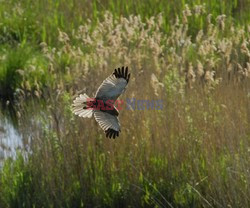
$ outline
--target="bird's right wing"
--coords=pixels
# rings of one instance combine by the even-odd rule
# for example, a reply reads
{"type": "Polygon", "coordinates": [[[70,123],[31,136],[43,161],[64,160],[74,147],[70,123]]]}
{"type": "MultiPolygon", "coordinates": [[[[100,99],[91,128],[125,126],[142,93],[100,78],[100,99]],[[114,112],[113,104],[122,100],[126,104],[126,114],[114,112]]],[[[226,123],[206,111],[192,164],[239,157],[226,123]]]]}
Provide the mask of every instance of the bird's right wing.
{"type": "Polygon", "coordinates": [[[95,112],[94,110],[94,115],[95,119],[103,130],[105,131],[107,137],[111,138],[113,136],[114,139],[117,136],[119,136],[119,132],[121,131],[120,124],[118,119],[117,116],[112,115],[108,113],[102,111],[96,110],[95,112]]]}
{"type": "Polygon", "coordinates": [[[115,69],[114,73],[109,76],[109,77],[105,79],[98,89],[95,96],[97,99],[101,99],[105,101],[107,100],[111,100],[115,101],[123,92],[125,89],[125,88],[129,81],[130,77],[130,73],[128,73],[128,66],[124,71],[124,67],[121,68],[115,69]]]}

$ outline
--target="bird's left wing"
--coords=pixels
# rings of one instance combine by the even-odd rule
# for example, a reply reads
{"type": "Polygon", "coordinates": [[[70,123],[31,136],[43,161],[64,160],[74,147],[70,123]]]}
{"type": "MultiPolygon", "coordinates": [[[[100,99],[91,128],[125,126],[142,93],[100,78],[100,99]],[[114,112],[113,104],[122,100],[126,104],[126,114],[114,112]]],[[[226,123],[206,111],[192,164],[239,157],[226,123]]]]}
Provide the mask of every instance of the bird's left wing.
{"type": "Polygon", "coordinates": [[[101,99],[105,101],[107,100],[111,100],[115,101],[123,92],[125,88],[129,81],[130,77],[130,73],[128,73],[128,68],[127,66],[125,70],[123,66],[122,68],[115,69],[114,73],[109,76],[109,77],[105,79],[98,89],[95,96],[97,99],[101,99]]]}
{"type": "Polygon", "coordinates": [[[102,111],[96,110],[95,112],[94,110],[94,115],[95,119],[103,130],[105,131],[106,135],[106,137],[112,138],[112,137],[114,138],[118,136],[119,136],[119,132],[121,131],[120,124],[118,119],[117,116],[112,115],[108,113],[102,111]]]}

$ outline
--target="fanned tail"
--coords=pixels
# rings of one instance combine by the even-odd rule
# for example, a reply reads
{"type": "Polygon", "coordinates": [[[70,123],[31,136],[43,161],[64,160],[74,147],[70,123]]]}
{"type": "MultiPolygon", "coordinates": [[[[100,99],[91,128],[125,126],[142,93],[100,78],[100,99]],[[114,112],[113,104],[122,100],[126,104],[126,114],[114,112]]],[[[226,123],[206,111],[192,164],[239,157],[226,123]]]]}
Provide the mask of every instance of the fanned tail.
{"type": "Polygon", "coordinates": [[[87,108],[87,103],[88,99],[90,99],[86,93],[80,95],[73,101],[72,110],[75,115],[81,116],[79,117],[84,117],[88,118],[92,117],[93,111],[92,109],[87,108]]]}

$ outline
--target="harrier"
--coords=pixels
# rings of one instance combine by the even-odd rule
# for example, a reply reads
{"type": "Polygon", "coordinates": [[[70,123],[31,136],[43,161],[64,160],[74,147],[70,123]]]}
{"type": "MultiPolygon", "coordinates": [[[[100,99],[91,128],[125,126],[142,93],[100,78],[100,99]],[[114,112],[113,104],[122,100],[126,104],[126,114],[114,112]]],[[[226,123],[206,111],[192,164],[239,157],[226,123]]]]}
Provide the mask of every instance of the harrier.
{"type": "Polygon", "coordinates": [[[94,99],[88,97],[85,93],[78,96],[73,102],[73,113],[81,117],[91,118],[93,114],[95,119],[100,126],[104,131],[107,137],[111,138],[113,137],[114,139],[119,136],[119,132],[121,132],[121,129],[118,117],[119,113],[118,109],[114,105],[114,103],[117,99],[125,90],[130,78],[130,73],[128,73],[128,67],[115,69],[113,73],[103,81],[97,91],[94,99]]]}

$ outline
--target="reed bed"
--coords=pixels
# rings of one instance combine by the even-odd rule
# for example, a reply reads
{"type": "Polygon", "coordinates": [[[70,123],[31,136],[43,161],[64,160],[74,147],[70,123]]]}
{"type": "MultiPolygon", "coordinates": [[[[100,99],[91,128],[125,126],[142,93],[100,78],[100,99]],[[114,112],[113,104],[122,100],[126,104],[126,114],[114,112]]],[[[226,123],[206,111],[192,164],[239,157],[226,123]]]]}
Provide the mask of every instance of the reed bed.
{"type": "MultiPolygon", "coordinates": [[[[235,23],[231,18],[223,14],[211,13],[206,5],[184,4],[182,12],[174,17],[172,24],[167,24],[165,12],[149,15],[118,15],[112,11],[103,11],[102,15],[96,12],[96,18],[89,19],[83,24],[70,31],[65,30],[61,27],[57,28],[57,43],[52,45],[45,37],[39,44],[40,53],[34,54],[17,68],[20,84],[12,88],[18,101],[14,106],[17,113],[18,128],[22,135],[24,146],[16,160],[7,159],[0,174],[0,205],[7,207],[227,207],[250,207],[249,186],[250,98],[250,77],[249,26],[235,23]],[[148,109],[141,110],[137,101],[134,111],[125,105],[120,114],[122,129],[121,136],[115,140],[106,139],[104,134],[93,119],[80,119],[71,113],[71,102],[77,94],[85,92],[90,96],[94,96],[95,91],[102,80],[116,68],[124,65],[128,66],[131,72],[131,81],[126,92],[120,99],[153,100],[163,101],[162,110],[148,109]],[[34,80],[30,79],[28,73],[32,73],[34,80]],[[40,61],[38,65],[35,60],[38,56],[40,61]]],[[[132,6],[130,0],[126,11],[132,6]]],[[[1,60],[7,60],[4,55],[1,60]]]]}

